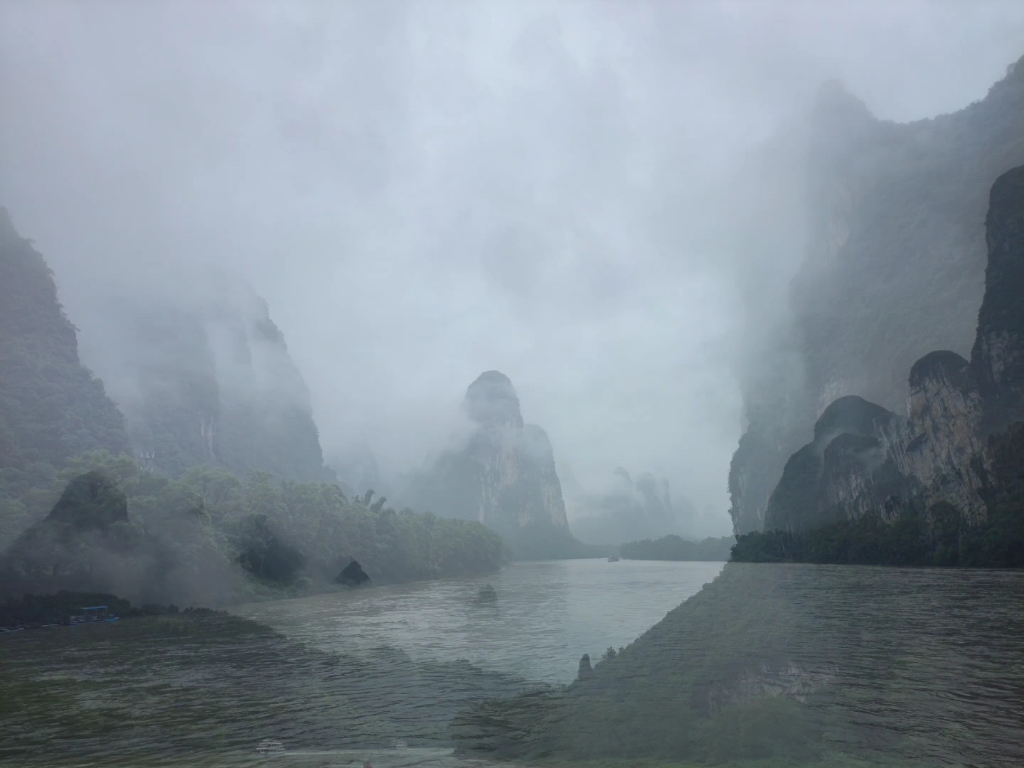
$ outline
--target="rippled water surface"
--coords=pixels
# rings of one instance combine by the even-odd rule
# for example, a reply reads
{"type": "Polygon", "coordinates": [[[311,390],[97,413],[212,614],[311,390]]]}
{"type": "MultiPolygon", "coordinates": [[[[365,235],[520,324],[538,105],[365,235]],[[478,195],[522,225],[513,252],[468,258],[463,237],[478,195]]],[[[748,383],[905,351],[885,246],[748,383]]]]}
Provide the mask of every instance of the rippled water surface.
{"type": "Polygon", "coordinates": [[[348,765],[449,767],[481,764],[453,753],[452,722],[487,700],[507,701],[546,686],[558,705],[540,712],[529,704],[480,728],[478,744],[531,741],[561,758],[647,757],[679,765],[697,744],[706,759],[738,765],[778,766],[802,763],[802,741],[827,741],[827,750],[807,750],[808,764],[827,766],[1024,766],[1024,573],[732,564],[683,563],[601,561],[516,564],[488,577],[383,587],[237,607],[231,616],[138,619],[99,626],[31,630],[0,638],[0,763],[7,765],[348,765]],[[627,649],[563,695],[560,686],[574,679],[582,652],[597,660],[608,645],[627,649]],[[280,739],[288,752],[280,758],[257,758],[254,747],[264,738],[280,739]],[[479,602],[479,589],[489,582],[498,594],[496,603],[479,602]],[[397,738],[408,742],[407,751],[388,749],[397,738]],[[712,580],[712,586],[676,609],[712,580]]]}
{"type": "Polygon", "coordinates": [[[550,683],[568,683],[575,677],[581,656],[587,652],[595,661],[607,648],[627,645],[720,573],[723,563],[581,560],[511,564],[499,573],[483,577],[415,583],[243,606],[231,611],[273,627],[289,637],[326,651],[352,653],[381,646],[399,647],[414,659],[448,660],[465,659],[483,668],[550,683]],[[493,603],[478,600],[479,589],[492,584],[498,597],[493,603]]]}

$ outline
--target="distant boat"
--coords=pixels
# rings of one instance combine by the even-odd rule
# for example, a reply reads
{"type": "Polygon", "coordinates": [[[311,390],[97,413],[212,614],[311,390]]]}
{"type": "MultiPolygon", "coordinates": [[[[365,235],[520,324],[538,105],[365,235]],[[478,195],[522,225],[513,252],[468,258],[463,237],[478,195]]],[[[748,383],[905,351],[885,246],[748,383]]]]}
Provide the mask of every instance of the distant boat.
{"type": "Polygon", "coordinates": [[[621,559],[617,556],[610,556],[612,557],[608,557],[608,562],[617,562],[621,559]]]}
{"type": "Polygon", "coordinates": [[[257,748],[256,751],[259,754],[279,754],[284,752],[284,748],[282,742],[269,739],[264,739],[257,748]]]}
{"type": "Polygon", "coordinates": [[[394,742],[394,748],[398,750],[402,750],[407,749],[407,743],[403,740],[400,739],[394,742]]]}

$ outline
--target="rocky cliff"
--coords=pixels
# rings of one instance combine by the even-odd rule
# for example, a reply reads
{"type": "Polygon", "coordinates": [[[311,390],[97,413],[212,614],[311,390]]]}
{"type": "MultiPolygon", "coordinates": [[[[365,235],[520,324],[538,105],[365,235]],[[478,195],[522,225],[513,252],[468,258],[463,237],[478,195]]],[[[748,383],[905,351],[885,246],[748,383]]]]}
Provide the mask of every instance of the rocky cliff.
{"type": "Polygon", "coordinates": [[[224,279],[210,279],[199,285],[192,296],[143,302],[125,298],[107,306],[92,332],[102,338],[102,353],[96,359],[97,369],[112,386],[112,393],[126,415],[136,458],[144,465],[175,476],[197,465],[216,465],[240,474],[261,469],[283,478],[306,481],[328,479],[306,385],[290,357],[282,333],[270,317],[267,303],[242,284],[224,279]]]}
{"type": "Polygon", "coordinates": [[[424,477],[420,477],[406,493],[422,509],[428,509],[440,515],[478,521],[501,534],[520,556],[535,557],[563,554],[574,542],[569,530],[561,487],[555,465],[552,446],[544,430],[538,426],[524,423],[517,394],[509,378],[498,371],[489,371],[480,375],[468,388],[462,404],[462,411],[473,428],[464,446],[444,452],[424,477]]]}
{"type": "Polygon", "coordinates": [[[63,467],[70,457],[89,451],[106,450],[116,454],[130,451],[123,416],[107,395],[102,382],[80,363],[76,328],[69,322],[58,299],[54,278],[42,256],[15,229],[6,210],[0,207],[0,471],[0,498],[5,489],[15,495],[32,484],[49,480],[54,469],[63,467]]]}
{"type": "MultiPolygon", "coordinates": [[[[855,396],[842,397],[829,405],[815,424],[813,440],[791,456],[767,505],[765,530],[805,531],[878,512],[889,522],[909,512],[927,514],[939,505],[956,510],[962,531],[987,523],[991,504],[1024,469],[1006,466],[1003,435],[1019,432],[1024,386],[1024,258],[1024,169],[1023,165],[1000,176],[992,187],[986,224],[988,255],[984,298],[978,316],[977,331],[971,362],[952,351],[932,352],[917,360],[910,370],[906,417],[855,396]]],[[[1018,504],[1013,514],[1024,518],[1018,504]]]]}
{"type": "MultiPolygon", "coordinates": [[[[855,394],[901,415],[908,415],[905,377],[912,364],[932,349],[947,349],[966,356],[974,338],[975,318],[982,299],[986,258],[984,220],[989,188],[1001,173],[1024,161],[1024,66],[1017,65],[981,100],[958,112],[904,125],[875,119],[860,101],[835,83],[823,87],[813,107],[782,153],[795,168],[801,221],[803,262],[785,300],[790,310],[783,323],[777,319],[775,302],[767,302],[748,319],[752,334],[771,326],[774,337],[756,340],[759,351],[745,375],[744,396],[748,424],[732,463],[729,480],[734,528],[739,534],[762,528],[769,500],[789,456],[812,437],[814,423],[831,401],[855,394]]],[[[997,354],[1002,340],[989,339],[997,354]]]]}

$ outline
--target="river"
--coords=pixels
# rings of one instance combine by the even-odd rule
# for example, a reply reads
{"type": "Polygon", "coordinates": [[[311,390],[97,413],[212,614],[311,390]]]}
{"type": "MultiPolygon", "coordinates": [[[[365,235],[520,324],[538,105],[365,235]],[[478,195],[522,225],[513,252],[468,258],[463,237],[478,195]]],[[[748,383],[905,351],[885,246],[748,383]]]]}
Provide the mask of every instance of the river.
{"type": "Polygon", "coordinates": [[[567,683],[575,678],[581,656],[586,652],[595,660],[609,648],[626,646],[719,574],[724,563],[636,561],[572,560],[564,561],[515,563],[490,576],[396,585],[241,606],[231,612],[271,626],[288,637],[332,653],[351,653],[386,646],[402,649],[415,660],[468,661],[482,668],[547,683],[567,683]],[[490,583],[498,598],[491,603],[478,600],[479,590],[490,583]]]}
{"type": "Polygon", "coordinates": [[[575,678],[582,653],[597,661],[608,646],[627,650],[594,670],[594,693],[569,698],[572,708],[552,720],[518,709],[532,731],[566,755],[646,756],[661,738],[670,764],[681,764],[670,737],[696,723],[697,733],[712,748],[740,746],[753,757],[727,760],[736,765],[1024,766],[1024,573],[737,564],[685,563],[589,560],[513,564],[490,576],[387,586],[237,606],[231,616],[134,619],[105,625],[31,630],[0,638],[0,764],[24,766],[300,765],[396,767],[406,765],[467,768],[482,762],[453,756],[451,722],[479,702],[544,689],[556,693],[575,678]],[[781,733],[780,725],[820,727],[837,755],[809,751],[806,762],[777,752],[779,739],[799,745],[805,730],[781,733]],[[280,740],[287,752],[279,758],[258,758],[254,749],[264,739],[280,740]],[[792,706],[761,711],[757,695],[792,697],[792,706]],[[480,602],[480,588],[490,584],[497,600],[480,602]],[[763,746],[771,744],[780,760],[762,760],[763,746]],[[848,758],[870,748],[870,759],[848,758]]]}

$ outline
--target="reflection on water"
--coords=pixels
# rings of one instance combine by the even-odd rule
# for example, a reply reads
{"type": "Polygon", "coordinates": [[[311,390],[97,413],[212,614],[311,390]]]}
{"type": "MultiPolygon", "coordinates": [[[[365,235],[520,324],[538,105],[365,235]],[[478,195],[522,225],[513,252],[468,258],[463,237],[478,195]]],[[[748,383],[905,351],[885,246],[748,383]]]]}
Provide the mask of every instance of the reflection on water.
{"type": "Polygon", "coordinates": [[[596,659],[608,648],[627,645],[720,573],[723,564],[634,561],[578,560],[574,561],[516,563],[490,576],[391,586],[238,607],[232,612],[274,627],[288,637],[329,652],[348,653],[384,646],[400,648],[416,660],[466,660],[484,668],[549,683],[568,683],[575,677],[580,657],[586,652],[596,659]],[[498,597],[493,603],[479,600],[479,590],[485,584],[493,584],[498,597]]]}
{"type": "Polygon", "coordinates": [[[484,757],[521,760],[540,750],[564,763],[576,758],[631,758],[780,765],[1024,766],[1024,573],[731,564],[714,583],[680,608],[664,613],[715,577],[720,564],[589,562],[518,564],[490,578],[425,583],[247,606],[241,612],[274,625],[279,632],[236,617],[147,618],[100,626],[28,631],[0,639],[0,763],[15,765],[341,765],[395,768],[400,765],[467,766],[484,757]],[[591,679],[523,700],[514,697],[541,684],[569,682],[584,651],[596,660],[605,647],[625,645],[658,623],[612,661],[598,663],[591,679]],[[254,750],[263,739],[281,740],[285,755],[259,757],[254,750]],[[477,600],[480,585],[491,582],[499,595],[496,606],[477,600]],[[458,749],[480,749],[473,761],[451,753],[453,719],[458,749]],[[408,750],[387,750],[397,739],[408,742],[408,750]]]}

